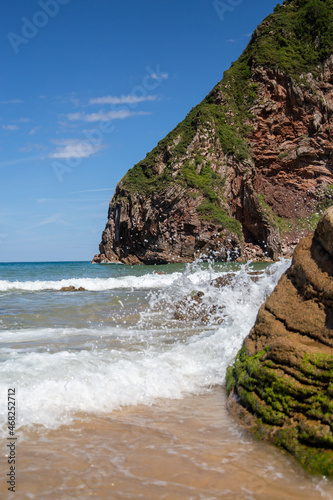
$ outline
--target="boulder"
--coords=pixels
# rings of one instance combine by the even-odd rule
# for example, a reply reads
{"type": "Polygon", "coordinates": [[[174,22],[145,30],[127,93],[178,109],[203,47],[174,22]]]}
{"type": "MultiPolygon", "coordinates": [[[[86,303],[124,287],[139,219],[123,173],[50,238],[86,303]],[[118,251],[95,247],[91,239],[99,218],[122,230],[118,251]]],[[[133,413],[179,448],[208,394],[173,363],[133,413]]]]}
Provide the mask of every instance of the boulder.
{"type": "Polygon", "coordinates": [[[333,296],[333,206],[322,215],[314,234],[308,236],[299,243],[295,250],[291,267],[281,278],[276,288],[259,311],[255,325],[243,345],[233,365],[227,371],[228,407],[233,414],[260,438],[266,439],[283,448],[295,456],[308,471],[333,477],[333,296]]]}

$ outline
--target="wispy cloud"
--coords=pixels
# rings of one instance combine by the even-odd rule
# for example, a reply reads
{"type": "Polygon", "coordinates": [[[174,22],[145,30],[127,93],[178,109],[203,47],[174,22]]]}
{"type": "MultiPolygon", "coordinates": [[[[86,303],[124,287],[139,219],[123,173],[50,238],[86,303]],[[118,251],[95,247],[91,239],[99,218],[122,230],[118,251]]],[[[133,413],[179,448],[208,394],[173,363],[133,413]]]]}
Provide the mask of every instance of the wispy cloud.
{"type": "Polygon", "coordinates": [[[22,163],[31,162],[36,161],[34,160],[39,160],[42,158],[38,157],[25,157],[23,158],[17,158],[0,162],[0,167],[5,167],[17,165],[22,163]]]}
{"type": "Polygon", "coordinates": [[[20,152],[24,152],[41,151],[46,150],[46,148],[43,144],[33,143],[27,143],[27,144],[19,149],[20,152]]]}
{"type": "Polygon", "coordinates": [[[97,104],[109,104],[113,105],[124,104],[134,104],[143,102],[148,101],[155,101],[160,97],[156,95],[139,96],[129,95],[119,97],[107,95],[109,96],[106,96],[95,98],[90,99],[89,102],[90,105],[97,104]]]}
{"type": "Polygon", "coordinates": [[[83,193],[98,192],[108,191],[112,191],[116,188],[100,188],[98,189],[92,189],[82,190],[69,193],[72,194],[79,194],[83,193]]]}
{"type": "Polygon", "coordinates": [[[12,120],[18,123],[27,123],[31,121],[30,119],[25,117],[22,117],[16,120],[12,120]]]}
{"type": "Polygon", "coordinates": [[[245,34],[239,38],[235,39],[231,38],[226,40],[227,43],[236,43],[243,42],[245,38],[248,38],[252,36],[252,33],[248,33],[246,34],[245,34]]]}
{"type": "Polygon", "coordinates": [[[14,99],[10,100],[0,101],[0,104],[18,104],[23,103],[23,101],[19,99],[14,99]]]}
{"type": "Polygon", "coordinates": [[[29,135],[33,135],[38,131],[40,127],[36,127],[32,128],[29,132],[29,135]]]}
{"type": "Polygon", "coordinates": [[[60,218],[63,216],[60,214],[55,214],[37,223],[30,227],[38,227],[47,225],[51,224],[55,224],[55,223],[68,226],[73,225],[60,218]]]}
{"type": "Polygon", "coordinates": [[[7,124],[9,125],[3,125],[2,128],[3,130],[14,131],[18,130],[20,128],[16,125],[12,124],[7,124]]]}
{"type": "Polygon", "coordinates": [[[83,158],[87,158],[95,154],[102,149],[102,145],[95,145],[90,142],[84,140],[74,139],[63,139],[65,140],[54,141],[58,146],[55,152],[51,153],[48,158],[56,159],[83,158]]]}
{"type": "Polygon", "coordinates": [[[71,121],[76,121],[78,120],[87,122],[106,121],[120,119],[125,119],[133,116],[146,115],[151,114],[147,112],[133,112],[128,110],[110,111],[106,112],[102,110],[94,113],[79,113],[81,112],[67,114],[67,118],[71,121]]]}

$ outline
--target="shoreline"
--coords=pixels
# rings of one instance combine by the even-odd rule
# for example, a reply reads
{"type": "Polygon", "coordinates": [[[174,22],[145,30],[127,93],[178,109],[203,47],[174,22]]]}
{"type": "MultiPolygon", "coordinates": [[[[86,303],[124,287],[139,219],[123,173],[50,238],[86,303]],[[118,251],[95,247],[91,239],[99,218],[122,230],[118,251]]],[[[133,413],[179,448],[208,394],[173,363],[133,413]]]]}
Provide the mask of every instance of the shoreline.
{"type": "Polygon", "coordinates": [[[204,394],[188,396],[178,400],[160,400],[151,406],[129,406],[111,413],[98,415],[78,414],[75,424],[39,433],[31,430],[25,439],[20,441],[17,477],[18,490],[47,499],[62,499],[87,495],[93,495],[99,498],[110,498],[111,491],[114,498],[138,498],[142,496],[146,498],[174,498],[186,500],[190,498],[253,498],[257,500],[303,499],[305,490],[308,500],[329,499],[333,492],[333,483],[307,475],[294,460],[283,451],[253,439],[227,414],[225,386],[217,386],[204,394]]]}

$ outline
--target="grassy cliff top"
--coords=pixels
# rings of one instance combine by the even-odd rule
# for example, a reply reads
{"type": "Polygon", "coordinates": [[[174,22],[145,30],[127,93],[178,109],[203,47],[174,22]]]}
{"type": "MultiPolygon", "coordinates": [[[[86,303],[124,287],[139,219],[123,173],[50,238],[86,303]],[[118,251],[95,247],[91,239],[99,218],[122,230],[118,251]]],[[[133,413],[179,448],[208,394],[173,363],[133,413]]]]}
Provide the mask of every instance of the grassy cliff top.
{"type": "Polygon", "coordinates": [[[252,57],[253,64],[278,69],[296,78],[302,73],[312,72],[317,73],[321,69],[317,67],[333,52],[333,0],[286,0],[282,5],[277,4],[273,13],[264,20],[255,31],[244,55],[252,57]]]}

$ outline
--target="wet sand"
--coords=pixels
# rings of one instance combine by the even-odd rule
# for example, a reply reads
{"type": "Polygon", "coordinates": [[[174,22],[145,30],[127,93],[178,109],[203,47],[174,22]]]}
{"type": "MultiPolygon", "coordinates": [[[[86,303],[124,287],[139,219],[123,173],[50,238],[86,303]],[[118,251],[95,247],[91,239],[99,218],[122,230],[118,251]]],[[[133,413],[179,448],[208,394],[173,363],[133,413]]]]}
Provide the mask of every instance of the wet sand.
{"type": "Polygon", "coordinates": [[[79,414],[74,425],[47,432],[36,428],[25,433],[23,428],[18,434],[16,493],[8,493],[4,478],[8,467],[5,456],[6,442],[0,441],[3,449],[1,498],[30,499],[88,499],[92,498],[111,499],[152,499],[181,500],[199,499],[258,500],[298,500],[333,499],[333,483],[323,478],[309,476],[287,453],[267,444],[255,441],[231,418],[226,409],[226,399],[224,388],[216,387],[208,393],[179,400],[161,400],[153,406],[133,406],[108,414],[95,415],[79,414]]]}

